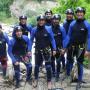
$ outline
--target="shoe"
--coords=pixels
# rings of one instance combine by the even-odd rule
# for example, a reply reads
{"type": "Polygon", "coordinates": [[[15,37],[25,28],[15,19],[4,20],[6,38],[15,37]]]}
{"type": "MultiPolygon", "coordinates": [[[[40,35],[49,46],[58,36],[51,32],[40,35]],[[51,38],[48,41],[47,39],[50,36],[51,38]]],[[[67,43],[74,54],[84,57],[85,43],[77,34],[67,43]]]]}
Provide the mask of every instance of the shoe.
{"type": "Polygon", "coordinates": [[[4,83],[7,83],[9,81],[8,77],[4,76],[3,75],[3,79],[4,83]]]}
{"type": "Polygon", "coordinates": [[[77,83],[78,81],[78,79],[76,78],[74,79],[73,80],[72,78],[71,83],[77,83]]]}
{"type": "Polygon", "coordinates": [[[53,78],[56,76],[54,72],[52,75],[53,78]]]}
{"type": "Polygon", "coordinates": [[[82,80],[81,82],[83,83],[87,83],[87,82],[82,80]]]}
{"type": "Polygon", "coordinates": [[[36,88],[38,84],[38,80],[34,80],[33,85],[34,88],[36,88]]]}
{"type": "Polygon", "coordinates": [[[15,90],[16,89],[20,87],[20,84],[16,84],[15,86],[15,90]]]}
{"type": "Polygon", "coordinates": [[[32,78],[28,79],[25,81],[30,85],[32,85],[32,78]]]}
{"type": "Polygon", "coordinates": [[[52,85],[50,80],[48,83],[47,81],[47,84],[48,90],[51,90],[52,89],[52,85]]]}
{"type": "Polygon", "coordinates": [[[67,86],[70,86],[71,84],[71,76],[67,76],[66,78],[67,86]]]}
{"type": "Polygon", "coordinates": [[[17,88],[21,87],[20,81],[16,81],[15,86],[15,88],[17,88]]]}
{"type": "Polygon", "coordinates": [[[66,68],[64,66],[62,69],[62,73],[66,72],[66,68]]]}
{"type": "Polygon", "coordinates": [[[56,75],[56,82],[60,81],[59,80],[59,75],[56,75]]]}
{"type": "Polygon", "coordinates": [[[56,77],[56,82],[60,81],[59,80],[59,77],[56,77]]]}
{"type": "Polygon", "coordinates": [[[81,87],[82,82],[78,82],[76,86],[76,90],[79,90],[81,87]]]}

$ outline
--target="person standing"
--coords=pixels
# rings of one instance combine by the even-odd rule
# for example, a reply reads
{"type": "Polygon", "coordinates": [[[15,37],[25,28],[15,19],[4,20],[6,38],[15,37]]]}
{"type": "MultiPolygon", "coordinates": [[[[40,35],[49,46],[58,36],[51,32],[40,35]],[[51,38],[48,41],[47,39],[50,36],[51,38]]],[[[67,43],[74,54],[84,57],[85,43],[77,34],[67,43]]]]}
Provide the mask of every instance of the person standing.
{"type": "MultiPolygon", "coordinates": [[[[15,25],[16,26],[20,25],[22,28],[22,34],[27,36],[31,33],[32,27],[32,25],[28,24],[27,23],[27,16],[23,15],[19,17],[19,24],[15,25]]],[[[14,35],[14,32],[11,34],[14,35]]]]}
{"type": "Polygon", "coordinates": [[[49,9],[45,11],[46,22],[46,26],[51,26],[52,24],[52,18],[53,12],[49,9]]]}
{"type": "Polygon", "coordinates": [[[67,35],[69,28],[69,27],[71,23],[74,19],[74,11],[71,9],[67,9],[65,13],[66,14],[66,18],[63,24],[64,29],[65,27],[66,33],[67,35]]]}
{"type": "Polygon", "coordinates": [[[70,25],[67,37],[64,43],[64,46],[65,48],[68,47],[68,53],[66,54],[69,54],[67,66],[68,66],[67,71],[67,76],[70,76],[70,73],[72,69],[73,65],[73,58],[75,55],[77,59],[78,73],[78,85],[76,86],[80,86],[81,82],[82,84],[83,74],[83,68],[84,54],[86,54],[90,53],[90,25],[85,18],[85,14],[86,12],[85,8],[81,7],[77,7],[75,12],[76,14],[76,20],[73,21],[70,25]],[[87,41],[87,48],[85,53],[85,47],[87,41]]]}
{"type": "MultiPolygon", "coordinates": [[[[65,27],[66,35],[68,34],[70,24],[74,21],[74,13],[73,9],[69,8],[71,9],[67,9],[65,13],[66,14],[66,18],[63,24],[64,29],[65,27]]],[[[67,54],[67,51],[66,54],[66,61],[65,58],[63,55],[62,57],[64,65],[62,66],[66,65],[65,66],[67,70],[68,67],[67,65],[68,63],[68,59],[67,61],[68,57],[70,60],[70,56],[71,55],[67,54]],[[65,64],[65,60],[66,62],[66,64],[65,64]]],[[[68,52],[70,52],[69,50],[68,52]]],[[[72,59],[72,58],[71,57],[71,59],[72,59]]]]}
{"type": "Polygon", "coordinates": [[[53,55],[57,54],[56,53],[56,46],[54,38],[53,33],[50,27],[45,26],[45,16],[43,15],[41,15],[37,17],[37,26],[34,28],[33,29],[31,33],[31,37],[30,40],[31,44],[30,42],[31,45],[29,46],[32,46],[34,38],[35,38],[36,42],[35,40],[35,65],[34,74],[35,78],[34,85],[32,86],[37,87],[38,82],[38,78],[39,70],[41,64],[43,60],[45,61],[45,65],[47,77],[47,80],[48,90],[51,90],[51,80],[52,76],[51,67],[51,58],[50,51],[51,53],[50,46],[51,44],[53,48],[53,55]]]}
{"type": "Polygon", "coordinates": [[[3,32],[2,27],[0,24],[0,61],[2,66],[3,76],[4,80],[6,78],[7,64],[8,59],[7,56],[7,51],[6,44],[10,43],[9,42],[9,39],[6,33],[3,32]]]}
{"type": "MultiPolygon", "coordinates": [[[[61,54],[61,50],[63,46],[63,40],[65,39],[66,35],[66,33],[64,27],[61,25],[60,24],[61,16],[58,14],[54,14],[52,17],[52,31],[53,31],[56,44],[56,55],[51,57],[51,64],[52,68],[53,76],[56,76],[56,81],[58,81],[61,67],[61,60],[63,62],[62,56],[64,55],[61,54]],[[57,66],[56,64],[56,71],[55,68],[55,60],[56,58],[56,62],[57,66]]],[[[65,63],[64,66],[65,68],[65,63]]]]}

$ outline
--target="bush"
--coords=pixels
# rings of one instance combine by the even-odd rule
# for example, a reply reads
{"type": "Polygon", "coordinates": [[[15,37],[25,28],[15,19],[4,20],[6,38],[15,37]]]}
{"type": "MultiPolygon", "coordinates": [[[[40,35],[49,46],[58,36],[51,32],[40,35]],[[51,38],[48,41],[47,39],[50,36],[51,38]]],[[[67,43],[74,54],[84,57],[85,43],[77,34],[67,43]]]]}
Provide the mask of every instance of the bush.
{"type": "Polygon", "coordinates": [[[12,3],[14,0],[0,0],[0,17],[2,20],[2,17],[6,16],[6,17],[10,17],[11,15],[9,8],[9,7],[12,3]],[[4,15],[5,16],[3,16],[3,15],[4,15]]]}
{"type": "Polygon", "coordinates": [[[55,8],[53,8],[53,12],[55,13],[59,13],[64,14],[66,10],[66,9],[71,8],[75,10],[75,8],[79,6],[87,8],[86,9],[86,17],[90,22],[90,0],[57,0],[57,1],[59,4],[60,5],[55,8]]]}

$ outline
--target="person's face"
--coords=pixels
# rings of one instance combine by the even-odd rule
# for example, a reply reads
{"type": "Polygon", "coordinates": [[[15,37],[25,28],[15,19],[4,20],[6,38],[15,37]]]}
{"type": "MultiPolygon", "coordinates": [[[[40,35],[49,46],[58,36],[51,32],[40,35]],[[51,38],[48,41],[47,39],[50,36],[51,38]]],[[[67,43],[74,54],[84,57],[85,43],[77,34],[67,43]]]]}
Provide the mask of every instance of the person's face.
{"type": "Polygon", "coordinates": [[[20,23],[24,25],[25,24],[27,23],[27,19],[22,19],[21,18],[20,23]]]}
{"type": "Polygon", "coordinates": [[[38,21],[38,25],[41,26],[45,25],[45,21],[46,20],[42,19],[38,21]]]}
{"type": "Polygon", "coordinates": [[[85,14],[82,12],[78,11],[76,14],[77,19],[83,19],[85,14]]]}
{"type": "Polygon", "coordinates": [[[47,15],[45,15],[47,19],[51,19],[52,18],[52,14],[49,12],[47,13],[45,14],[47,15]]]}
{"type": "Polygon", "coordinates": [[[17,32],[16,30],[16,37],[20,38],[21,36],[22,38],[22,30],[18,30],[17,32]]]}
{"type": "Polygon", "coordinates": [[[73,14],[66,14],[66,19],[68,20],[72,20],[73,18],[73,14]]]}
{"type": "Polygon", "coordinates": [[[60,23],[59,19],[54,19],[52,21],[54,26],[55,25],[59,25],[59,21],[60,23]]]}

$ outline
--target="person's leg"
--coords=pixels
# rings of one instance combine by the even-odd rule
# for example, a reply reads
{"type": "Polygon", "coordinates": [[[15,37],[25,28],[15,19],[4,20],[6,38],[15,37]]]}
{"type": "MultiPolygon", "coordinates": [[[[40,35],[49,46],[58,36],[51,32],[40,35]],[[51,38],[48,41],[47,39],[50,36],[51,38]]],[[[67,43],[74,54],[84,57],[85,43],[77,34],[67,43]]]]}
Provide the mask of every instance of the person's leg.
{"type": "Polygon", "coordinates": [[[77,60],[78,68],[78,81],[81,82],[83,77],[83,66],[84,56],[85,50],[83,50],[80,56],[77,60]]]}
{"type": "Polygon", "coordinates": [[[56,64],[57,62],[56,67],[56,82],[58,82],[60,73],[61,66],[60,59],[59,57],[57,60],[56,58],[56,64]]]}
{"type": "Polygon", "coordinates": [[[47,81],[48,89],[51,89],[51,81],[52,75],[51,64],[51,60],[50,55],[51,54],[47,53],[44,52],[45,65],[46,69],[47,77],[47,81]]]}
{"type": "Polygon", "coordinates": [[[71,71],[73,67],[73,61],[72,63],[69,59],[67,62],[67,67],[66,65],[67,73],[66,71],[67,76],[70,76],[71,71]]]}
{"type": "Polygon", "coordinates": [[[78,81],[82,81],[83,73],[83,64],[80,62],[78,62],[78,81]]]}
{"type": "Polygon", "coordinates": [[[32,68],[32,65],[30,61],[31,57],[30,57],[26,55],[25,54],[21,60],[21,62],[25,64],[27,71],[26,81],[31,81],[32,68]]]}
{"type": "Polygon", "coordinates": [[[40,52],[39,52],[35,54],[35,64],[34,73],[35,79],[38,79],[39,69],[40,66],[42,62],[42,56],[40,52]]]}
{"type": "Polygon", "coordinates": [[[31,80],[32,68],[32,64],[30,63],[26,63],[25,65],[27,69],[27,74],[26,81],[27,81],[31,80]]]}
{"type": "Polygon", "coordinates": [[[66,68],[66,72],[67,76],[70,76],[71,71],[73,67],[73,61],[74,63],[73,56],[73,50],[71,46],[68,50],[67,55],[67,57],[66,68]]]}
{"type": "Polygon", "coordinates": [[[20,65],[17,65],[13,64],[14,68],[15,76],[16,84],[16,88],[18,88],[20,84],[20,65]]]}
{"type": "Polygon", "coordinates": [[[55,67],[55,57],[53,56],[51,56],[51,61],[52,73],[53,77],[55,77],[55,72],[56,74],[55,67]]]}
{"type": "Polygon", "coordinates": [[[58,81],[60,72],[61,66],[60,53],[58,51],[56,54],[56,81],[58,81]]]}
{"type": "Polygon", "coordinates": [[[4,79],[6,77],[7,65],[7,57],[2,57],[1,58],[0,57],[2,66],[3,74],[4,79]]]}
{"type": "Polygon", "coordinates": [[[35,53],[35,65],[34,72],[34,76],[35,78],[33,87],[37,87],[38,81],[39,69],[39,68],[41,64],[43,59],[42,60],[42,56],[40,52],[38,51],[39,52],[35,53]]]}
{"type": "Polygon", "coordinates": [[[61,55],[61,59],[62,65],[62,69],[65,70],[65,59],[64,55],[61,55]]]}
{"type": "Polygon", "coordinates": [[[76,88],[78,88],[76,89],[81,88],[81,84],[83,83],[83,65],[84,57],[85,49],[81,50],[80,49],[79,47],[78,49],[77,61],[78,71],[78,82],[76,88]]]}

